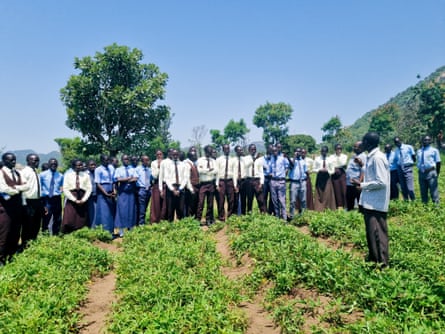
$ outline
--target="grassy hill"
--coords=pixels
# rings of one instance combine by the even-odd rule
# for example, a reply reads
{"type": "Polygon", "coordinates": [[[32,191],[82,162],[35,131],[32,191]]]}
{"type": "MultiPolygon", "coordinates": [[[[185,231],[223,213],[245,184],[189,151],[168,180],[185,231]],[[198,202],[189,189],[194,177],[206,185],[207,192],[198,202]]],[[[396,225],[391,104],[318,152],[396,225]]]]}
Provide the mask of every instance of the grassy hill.
{"type": "Polygon", "coordinates": [[[347,128],[350,132],[354,140],[358,140],[368,131],[371,121],[373,115],[386,106],[393,105],[397,108],[398,112],[394,117],[394,121],[397,126],[396,130],[397,134],[405,138],[407,142],[417,141],[418,132],[425,129],[414,129],[408,126],[404,126],[406,120],[415,118],[418,111],[417,94],[419,88],[424,85],[436,81],[445,82],[445,66],[443,66],[424,79],[420,81],[415,85],[410,87],[398,94],[382,105],[368,112],[358,119],[357,121],[347,128]]]}

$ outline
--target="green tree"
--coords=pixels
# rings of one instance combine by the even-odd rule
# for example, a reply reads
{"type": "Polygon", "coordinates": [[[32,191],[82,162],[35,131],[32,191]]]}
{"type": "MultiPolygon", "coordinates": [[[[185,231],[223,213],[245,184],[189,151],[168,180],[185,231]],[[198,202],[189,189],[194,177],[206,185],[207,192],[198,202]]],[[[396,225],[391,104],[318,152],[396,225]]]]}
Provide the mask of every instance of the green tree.
{"type": "Polygon", "coordinates": [[[419,96],[420,98],[419,115],[421,119],[426,125],[430,135],[434,136],[439,133],[440,130],[443,130],[445,123],[445,84],[439,81],[435,81],[427,85],[422,85],[419,96]]]}
{"type": "Polygon", "coordinates": [[[242,145],[245,143],[246,135],[250,130],[248,129],[244,119],[239,119],[241,120],[237,122],[232,119],[231,119],[224,129],[224,136],[229,143],[233,146],[238,145],[238,144],[242,145]]]}
{"type": "Polygon", "coordinates": [[[297,134],[295,135],[291,135],[284,137],[284,138],[281,142],[283,150],[283,151],[287,152],[292,153],[294,152],[295,148],[299,147],[307,150],[307,152],[311,153],[315,151],[317,147],[316,142],[316,141],[312,136],[303,134],[297,134]]]}
{"type": "Polygon", "coordinates": [[[395,125],[394,127],[395,121],[399,116],[399,108],[394,104],[387,104],[377,109],[374,113],[371,118],[369,129],[368,131],[373,131],[378,133],[381,138],[381,142],[390,142],[395,135],[395,125]]]}
{"type": "Polygon", "coordinates": [[[325,123],[321,129],[324,133],[322,137],[322,141],[324,142],[331,143],[331,144],[335,141],[335,137],[338,131],[341,129],[342,125],[341,121],[338,115],[332,117],[329,121],[325,123]]]}
{"type": "Polygon", "coordinates": [[[75,58],[74,68],[81,72],[70,77],[66,86],[61,89],[61,99],[67,109],[67,119],[66,123],[69,128],[80,132],[85,143],[99,152],[109,152],[112,156],[122,151],[128,152],[136,145],[138,149],[149,145],[151,140],[157,137],[159,126],[171,117],[168,106],[157,105],[158,100],[163,100],[168,76],[160,71],[155,64],[141,64],[143,55],[140,50],[114,44],[104,48],[104,53],[96,53],[95,57],[75,58]]]}
{"type": "Polygon", "coordinates": [[[211,141],[212,143],[216,148],[219,152],[221,149],[222,145],[226,143],[226,139],[224,135],[222,134],[220,130],[214,129],[210,129],[211,141]]]}
{"type": "Polygon", "coordinates": [[[80,159],[86,162],[89,158],[96,158],[98,157],[91,156],[87,153],[87,149],[85,145],[79,137],[72,138],[74,139],[68,138],[56,138],[55,141],[58,145],[60,149],[60,152],[62,156],[62,161],[59,162],[61,168],[65,170],[71,167],[71,161],[75,158],[80,159]]]}
{"type": "Polygon", "coordinates": [[[255,114],[253,120],[253,124],[259,128],[263,128],[263,139],[265,143],[270,143],[275,144],[283,139],[287,135],[288,131],[288,127],[287,125],[291,118],[293,112],[292,107],[288,104],[282,103],[277,103],[273,104],[268,102],[264,105],[262,105],[256,109],[255,114]]]}

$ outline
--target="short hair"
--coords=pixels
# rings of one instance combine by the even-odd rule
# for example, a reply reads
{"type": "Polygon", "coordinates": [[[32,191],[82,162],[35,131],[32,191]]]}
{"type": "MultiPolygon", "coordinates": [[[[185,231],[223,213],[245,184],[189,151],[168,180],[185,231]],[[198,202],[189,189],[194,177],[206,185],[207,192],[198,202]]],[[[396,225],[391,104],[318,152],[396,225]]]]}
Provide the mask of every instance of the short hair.
{"type": "Polygon", "coordinates": [[[375,132],[367,132],[363,138],[363,140],[366,140],[371,147],[377,147],[379,144],[380,140],[380,136],[375,132]]]}

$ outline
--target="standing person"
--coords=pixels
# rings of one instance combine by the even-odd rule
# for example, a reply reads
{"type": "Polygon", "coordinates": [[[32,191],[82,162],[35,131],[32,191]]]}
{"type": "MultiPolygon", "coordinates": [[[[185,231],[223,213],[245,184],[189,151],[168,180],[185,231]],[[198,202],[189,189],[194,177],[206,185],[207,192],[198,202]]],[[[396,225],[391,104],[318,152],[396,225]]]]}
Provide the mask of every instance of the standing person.
{"type": "Polygon", "coordinates": [[[315,173],[317,173],[316,179],[314,199],[314,209],[317,211],[323,211],[327,209],[335,210],[336,208],[335,196],[332,184],[331,176],[334,172],[334,166],[331,161],[327,156],[328,152],[328,146],[323,146],[320,152],[320,156],[316,157],[314,161],[314,165],[313,169],[315,173]]]}
{"type": "Polygon", "coordinates": [[[266,153],[262,158],[263,172],[264,177],[263,194],[264,201],[266,208],[267,206],[267,211],[269,214],[273,214],[274,210],[270,192],[270,184],[271,176],[269,167],[271,158],[272,156],[272,149],[273,145],[272,144],[268,144],[267,148],[266,153]]]}
{"type": "Polygon", "coordinates": [[[82,170],[84,165],[80,159],[74,159],[71,166],[72,170],[64,175],[63,190],[66,199],[61,229],[61,232],[66,234],[84,227],[88,225],[88,206],[87,202],[92,192],[92,187],[90,178],[88,174],[82,170]]]}
{"type": "Polygon", "coordinates": [[[272,152],[272,156],[269,167],[271,175],[272,175],[270,183],[271,193],[274,208],[275,216],[284,220],[287,221],[286,202],[286,176],[289,169],[289,163],[288,159],[279,154],[278,147],[273,145],[272,152]]]}
{"type": "Polygon", "coordinates": [[[311,174],[313,169],[314,161],[311,157],[307,157],[307,150],[303,148],[302,149],[301,157],[305,162],[307,167],[306,188],[306,206],[308,210],[314,210],[313,190],[312,185],[311,178],[310,174],[311,174]]]}
{"type": "Polygon", "coordinates": [[[119,228],[119,235],[121,238],[124,234],[124,228],[129,230],[135,226],[137,221],[136,210],[136,183],[138,178],[135,170],[130,163],[130,158],[126,153],[121,156],[122,166],[117,168],[114,175],[114,181],[117,185],[117,197],[115,221],[114,222],[115,228],[119,228]]]}
{"type": "Polygon", "coordinates": [[[24,218],[24,212],[22,204],[22,197],[20,192],[26,190],[28,186],[22,184],[21,175],[15,170],[16,158],[15,154],[7,152],[2,155],[2,160],[3,166],[0,171],[0,266],[4,265],[16,252],[20,235],[20,230],[22,222],[24,218]]]}
{"type": "Polygon", "coordinates": [[[441,164],[441,160],[439,150],[431,146],[431,137],[427,135],[422,138],[422,147],[417,152],[417,157],[418,177],[422,202],[427,204],[428,200],[428,191],[429,191],[433,203],[439,204],[438,177],[440,170],[441,164]]]}
{"type": "Polygon", "coordinates": [[[57,171],[58,165],[57,159],[51,158],[48,162],[49,166],[48,170],[40,174],[41,192],[42,200],[44,208],[44,212],[42,228],[43,231],[48,231],[52,235],[57,235],[60,231],[62,216],[62,197],[63,175],[57,171]]]}
{"type": "Polygon", "coordinates": [[[307,197],[306,193],[307,189],[306,183],[307,177],[307,166],[305,161],[302,157],[302,150],[299,146],[295,150],[295,157],[293,160],[289,160],[291,169],[289,173],[290,185],[290,207],[288,219],[289,221],[292,220],[295,214],[295,210],[297,201],[298,199],[299,206],[298,210],[300,215],[306,208],[306,203],[307,197]]]}
{"type": "Polygon", "coordinates": [[[87,173],[90,179],[91,187],[92,185],[92,190],[91,194],[88,199],[87,203],[88,209],[88,220],[87,225],[88,227],[92,227],[95,219],[96,214],[97,196],[97,188],[96,184],[94,180],[94,175],[96,167],[96,161],[92,159],[90,159],[87,163],[87,173]]]}
{"type": "Polygon", "coordinates": [[[235,171],[234,181],[235,192],[234,207],[233,212],[239,215],[241,214],[246,215],[247,197],[247,182],[246,178],[247,176],[243,148],[238,144],[235,148],[236,157],[235,158],[235,164],[236,162],[235,171]]]}
{"type": "Polygon", "coordinates": [[[366,235],[368,247],[368,260],[380,264],[384,267],[389,266],[389,245],[387,220],[387,213],[389,204],[390,190],[390,180],[389,165],[385,155],[378,149],[379,141],[379,135],[374,132],[369,132],[363,137],[362,142],[363,147],[368,153],[363,182],[358,183],[361,189],[361,194],[359,203],[362,208],[366,229],[366,235]]]}
{"type": "Polygon", "coordinates": [[[168,201],[169,200],[166,195],[166,190],[167,188],[165,182],[165,171],[166,167],[172,163],[172,156],[173,148],[168,148],[167,153],[167,157],[161,161],[160,165],[159,174],[158,178],[159,182],[160,195],[163,200],[162,199],[161,216],[161,220],[165,220],[168,218],[167,215],[167,208],[169,204],[168,201]]]}
{"type": "Polygon", "coordinates": [[[330,156],[330,160],[332,161],[334,168],[334,172],[331,176],[334,192],[336,204],[337,209],[343,209],[346,205],[346,175],[345,171],[348,160],[347,154],[342,153],[342,146],[339,144],[335,144],[335,153],[330,156]]]}
{"type": "Polygon", "coordinates": [[[164,173],[165,191],[165,196],[167,203],[167,219],[169,222],[173,222],[175,218],[175,213],[178,220],[182,219],[184,215],[184,190],[187,185],[188,177],[185,164],[179,160],[179,153],[177,149],[173,149],[171,154],[172,158],[169,163],[165,165],[164,173]]]}
{"type": "Polygon", "coordinates": [[[203,210],[204,206],[204,201],[206,200],[207,207],[206,216],[206,225],[209,226],[214,223],[214,217],[213,208],[216,174],[215,161],[212,157],[212,147],[209,145],[205,145],[204,150],[205,156],[198,159],[197,164],[200,182],[199,198],[197,214],[197,219],[200,220],[202,219],[203,210]]]}
{"type": "Polygon", "coordinates": [[[413,173],[413,166],[416,160],[415,152],[412,146],[407,144],[402,143],[400,137],[394,137],[394,143],[396,147],[395,154],[395,160],[397,161],[398,171],[398,175],[402,194],[405,201],[411,200],[415,200],[414,186],[413,173]]]}
{"type": "Polygon", "coordinates": [[[150,199],[151,195],[151,177],[150,158],[146,155],[142,155],[140,160],[142,164],[136,167],[136,172],[138,179],[136,184],[137,188],[137,202],[138,200],[137,211],[138,225],[144,225],[146,222],[146,213],[150,199]]]}
{"type": "Polygon", "coordinates": [[[390,174],[390,200],[397,200],[399,197],[399,181],[398,170],[397,161],[395,158],[395,154],[393,150],[392,149],[392,145],[390,144],[386,144],[384,148],[385,154],[389,164],[390,174]]]}
{"type": "Polygon", "coordinates": [[[116,210],[116,192],[114,182],[114,167],[109,163],[110,157],[103,153],[100,157],[101,165],[95,169],[95,181],[97,189],[96,217],[93,224],[93,227],[101,226],[113,236],[114,231],[114,221],[116,210]]]}
{"type": "Polygon", "coordinates": [[[27,166],[22,169],[20,174],[24,183],[28,185],[28,190],[23,191],[22,195],[25,203],[26,203],[26,211],[25,209],[26,218],[22,224],[21,239],[21,248],[23,249],[26,247],[29,240],[35,240],[37,237],[41,227],[43,212],[43,208],[41,198],[41,191],[40,178],[37,173],[37,169],[39,165],[40,160],[38,155],[34,153],[29,153],[26,158],[27,166]]]}
{"type": "Polygon", "coordinates": [[[218,219],[223,222],[229,217],[233,214],[235,193],[234,186],[234,177],[236,162],[233,158],[230,157],[230,148],[229,144],[224,144],[222,147],[223,154],[215,160],[216,165],[217,175],[216,182],[217,190],[219,193],[217,204],[218,204],[218,219]],[[225,207],[225,202],[227,199],[227,213],[225,207]]]}
{"type": "Polygon", "coordinates": [[[189,177],[186,189],[185,190],[185,203],[184,208],[186,217],[191,217],[196,218],[196,215],[198,206],[199,184],[199,175],[198,170],[196,164],[198,158],[196,149],[193,145],[188,151],[187,158],[184,162],[188,170],[188,177],[189,177]]]}
{"type": "Polygon", "coordinates": [[[259,211],[262,213],[266,213],[266,210],[263,192],[264,177],[263,166],[263,159],[257,155],[257,150],[255,144],[250,144],[248,148],[249,154],[248,165],[246,166],[248,178],[247,176],[248,183],[247,188],[247,212],[252,212],[253,198],[255,197],[257,201],[259,211]]]}
{"type": "Polygon", "coordinates": [[[156,159],[152,161],[151,165],[152,177],[152,194],[151,198],[150,221],[152,223],[159,223],[161,220],[161,215],[163,203],[164,199],[161,195],[159,184],[159,178],[161,163],[163,160],[163,153],[161,150],[157,150],[155,154],[156,154],[156,159]]]}
{"type": "Polygon", "coordinates": [[[347,211],[353,210],[357,201],[358,204],[360,196],[360,190],[357,184],[363,181],[364,174],[364,170],[366,165],[366,155],[363,151],[361,141],[359,141],[354,144],[353,149],[354,155],[350,159],[347,166],[346,171],[346,183],[347,187],[346,192],[346,207],[347,211]]]}

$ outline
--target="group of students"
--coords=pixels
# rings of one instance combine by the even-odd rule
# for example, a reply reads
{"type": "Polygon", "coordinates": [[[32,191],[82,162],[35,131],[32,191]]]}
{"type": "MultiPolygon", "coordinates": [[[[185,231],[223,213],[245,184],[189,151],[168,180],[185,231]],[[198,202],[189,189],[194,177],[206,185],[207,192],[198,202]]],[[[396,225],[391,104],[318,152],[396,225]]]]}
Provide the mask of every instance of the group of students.
{"type": "MultiPolygon", "coordinates": [[[[218,221],[224,221],[233,214],[242,215],[252,211],[255,198],[260,213],[269,213],[287,221],[307,209],[319,211],[341,209],[352,210],[358,205],[367,162],[367,157],[360,141],[354,144],[352,157],[343,154],[341,144],[335,145],[335,153],[328,155],[328,146],[321,147],[320,155],[313,158],[308,157],[305,149],[297,147],[291,156],[281,152],[281,144],[268,145],[265,155],[258,154],[255,144],[249,144],[246,155],[241,146],[237,145],[232,155],[229,143],[222,146],[222,153],[218,158],[216,149],[210,145],[204,146],[204,156],[199,157],[196,147],[191,146],[187,153],[174,149],[169,149],[166,158],[160,149],[152,162],[146,154],[139,157],[122,154],[120,167],[117,159],[105,154],[101,154],[99,167],[93,159],[85,163],[78,159],[73,160],[70,168],[63,174],[58,171],[58,161],[52,157],[38,175],[39,159],[37,154],[29,154],[26,159],[27,165],[18,172],[15,167],[17,158],[10,152],[3,154],[0,176],[0,264],[36,237],[40,230],[56,235],[60,232],[68,233],[86,226],[92,227],[101,226],[115,237],[123,236],[125,230],[149,222],[154,223],[192,217],[209,226],[215,222],[214,207],[215,202],[218,221]],[[316,173],[314,188],[311,181],[310,173],[316,173]],[[285,209],[289,190],[289,210],[285,209]],[[150,217],[145,217],[150,204],[150,217]]],[[[439,203],[437,179],[440,169],[440,155],[437,149],[431,146],[431,137],[425,136],[422,140],[422,146],[416,153],[410,145],[402,143],[399,137],[394,138],[395,152],[390,144],[384,147],[390,173],[391,200],[397,198],[399,185],[404,199],[414,199],[414,192],[412,172],[413,166],[417,161],[422,202],[428,202],[428,191],[434,203],[439,203]]]]}

